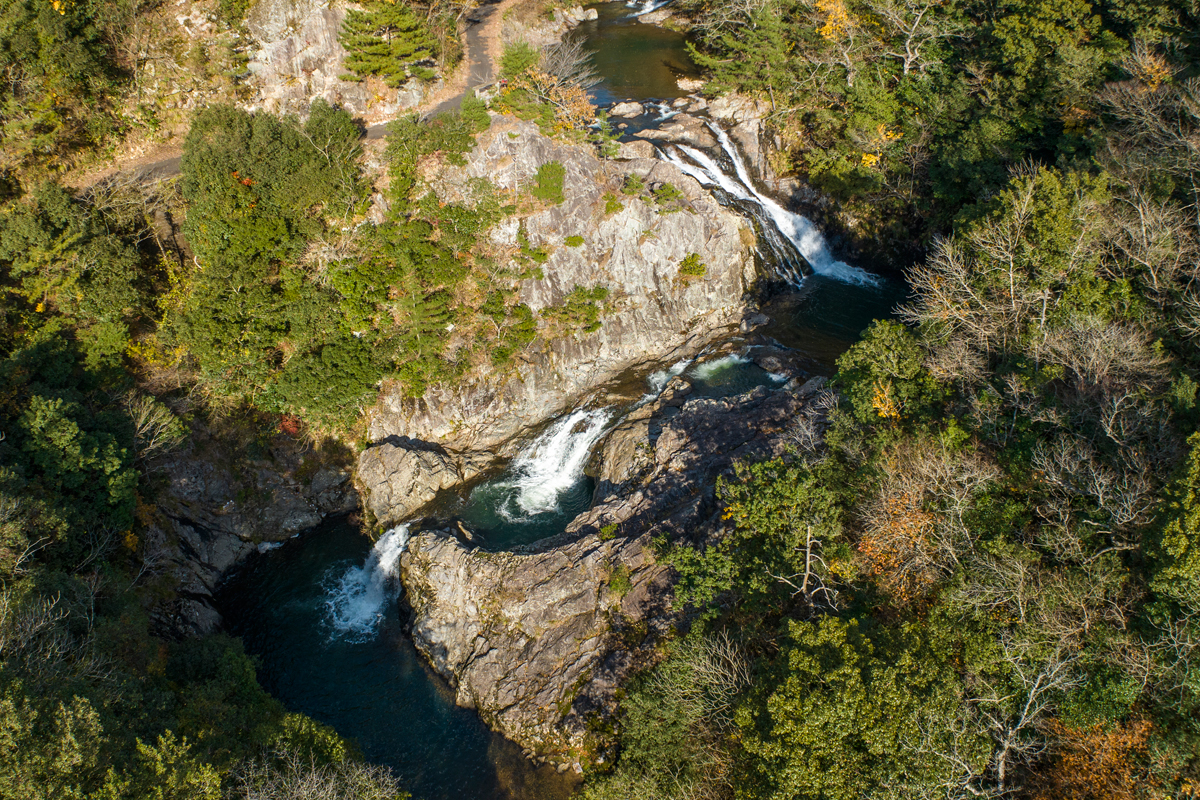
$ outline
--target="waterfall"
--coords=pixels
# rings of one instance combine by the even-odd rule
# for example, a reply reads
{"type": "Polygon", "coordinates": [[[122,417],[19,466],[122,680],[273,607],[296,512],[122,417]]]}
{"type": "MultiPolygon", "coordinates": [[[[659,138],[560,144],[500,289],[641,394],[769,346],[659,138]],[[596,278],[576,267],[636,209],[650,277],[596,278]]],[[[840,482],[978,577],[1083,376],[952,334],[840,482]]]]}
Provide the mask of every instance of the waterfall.
{"type": "Polygon", "coordinates": [[[374,634],[387,604],[398,596],[399,590],[397,567],[409,537],[409,526],[401,525],[386,532],[375,544],[365,563],[360,566],[350,566],[335,580],[328,585],[326,605],[327,619],[338,638],[362,641],[370,639],[374,634]]]}
{"type": "Polygon", "coordinates": [[[511,468],[512,477],[506,482],[514,491],[497,510],[506,520],[515,521],[536,514],[557,511],[559,497],[581,480],[592,447],[606,432],[611,413],[609,409],[591,410],[580,409],[556,421],[516,457],[511,468]]]}
{"type": "Polygon", "coordinates": [[[704,381],[710,380],[716,374],[728,368],[743,364],[750,363],[751,359],[744,355],[734,353],[709,361],[703,362],[692,369],[690,373],[696,379],[704,381]]]}
{"type": "Polygon", "coordinates": [[[658,112],[658,116],[655,117],[655,122],[663,122],[676,116],[680,113],[678,109],[674,109],[670,104],[661,101],[647,104],[647,107],[652,109],[658,112]]]}
{"type": "Polygon", "coordinates": [[[653,399],[659,395],[671,379],[683,373],[694,359],[690,358],[685,358],[678,361],[668,369],[657,371],[648,376],[647,381],[651,391],[649,396],[653,399]]]}
{"type": "Polygon", "coordinates": [[[752,213],[760,221],[766,245],[775,259],[781,279],[798,286],[803,277],[794,254],[799,254],[815,273],[845,282],[876,286],[878,279],[865,271],[836,260],[830,252],[821,232],[804,216],[790,212],[757,189],[740,154],[725,130],[716,125],[709,124],[733,167],[734,175],[730,175],[712,158],[700,150],[684,145],[671,145],[663,154],[663,158],[704,185],[718,188],[752,213]]]}

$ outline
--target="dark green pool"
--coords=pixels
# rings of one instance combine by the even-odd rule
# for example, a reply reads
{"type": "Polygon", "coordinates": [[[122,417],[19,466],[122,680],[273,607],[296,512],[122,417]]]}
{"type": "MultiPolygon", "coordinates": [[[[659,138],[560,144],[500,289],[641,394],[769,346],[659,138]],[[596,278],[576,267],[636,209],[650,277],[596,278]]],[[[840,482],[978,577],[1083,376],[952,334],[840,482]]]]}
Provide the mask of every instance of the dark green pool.
{"type": "Polygon", "coordinates": [[[799,351],[810,358],[822,374],[832,375],[836,369],[836,359],[855,342],[874,319],[895,318],[897,306],[903,302],[907,294],[907,286],[896,276],[879,276],[879,285],[869,286],[843,282],[819,275],[811,275],[805,278],[800,288],[775,297],[762,309],[773,321],[761,331],[786,346],[799,351]]]}
{"type": "Polygon", "coordinates": [[[572,782],[547,768],[534,769],[516,745],[489,731],[473,711],[455,707],[450,689],[429,670],[402,630],[394,585],[372,585],[366,566],[373,549],[371,541],[342,519],[302,534],[273,551],[255,557],[228,582],[218,599],[231,633],[242,637],[247,650],[258,659],[260,683],[289,709],[306,713],[357,741],[369,761],[391,767],[415,800],[559,800],[571,794],[572,782]]]}
{"type": "Polygon", "coordinates": [[[681,34],[655,25],[641,23],[633,14],[638,10],[618,1],[599,3],[588,7],[597,9],[598,20],[581,22],[574,35],[583,39],[586,48],[594,54],[593,61],[603,82],[592,90],[594,101],[602,106],[621,101],[670,100],[688,94],[677,87],[678,77],[695,77],[699,72],[687,53],[685,37],[681,34]]]}

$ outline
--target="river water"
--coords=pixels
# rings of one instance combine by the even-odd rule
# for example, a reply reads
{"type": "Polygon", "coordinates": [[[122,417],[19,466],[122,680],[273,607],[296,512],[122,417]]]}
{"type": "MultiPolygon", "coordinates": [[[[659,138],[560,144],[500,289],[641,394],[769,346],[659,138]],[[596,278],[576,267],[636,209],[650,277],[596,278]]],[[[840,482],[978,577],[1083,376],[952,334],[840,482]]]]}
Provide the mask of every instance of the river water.
{"type": "MultiPolygon", "coordinates": [[[[403,631],[394,572],[408,529],[395,529],[374,543],[343,518],[307,532],[276,549],[254,556],[225,586],[217,599],[231,630],[258,660],[260,682],[289,709],[306,713],[357,741],[368,761],[391,767],[416,800],[562,800],[578,785],[574,775],[531,766],[514,744],[489,731],[474,712],[455,707],[451,689],[426,666],[403,631]]],[[[628,408],[652,399],[675,374],[690,381],[694,397],[729,397],[760,386],[778,386],[781,380],[753,363],[749,347],[736,343],[717,352],[682,361],[636,379],[624,403],[606,408],[584,406],[549,423],[501,473],[444,499],[440,512],[462,518],[489,549],[509,549],[560,533],[571,520],[589,507],[595,484],[584,472],[594,446],[628,408]]],[[[770,300],[764,309],[773,320],[761,333],[806,355],[821,373],[832,374],[836,359],[873,319],[892,315],[906,288],[897,279],[873,275],[837,260],[814,225],[760,192],[725,133],[714,127],[722,146],[709,153],[668,145],[661,154],[714,191],[722,201],[757,221],[762,258],[791,289],[770,300]]],[[[680,34],[638,21],[634,15],[655,7],[661,0],[596,4],[600,19],[579,26],[604,81],[592,93],[600,106],[631,99],[654,109],[630,127],[631,131],[653,123],[682,92],[675,80],[697,74],[680,34]]]]}
{"type": "Polygon", "coordinates": [[[219,594],[218,603],[231,633],[242,638],[248,652],[256,656],[260,683],[290,710],[306,713],[356,741],[369,761],[391,767],[416,800],[554,800],[568,796],[575,782],[547,768],[533,769],[515,744],[490,731],[473,711],[456,707],[449,687],[431,672],[402,630],[394,575],[404,533],[395,530],[375,543],[344,518],[333,520],[249,561],[219,594]]]}

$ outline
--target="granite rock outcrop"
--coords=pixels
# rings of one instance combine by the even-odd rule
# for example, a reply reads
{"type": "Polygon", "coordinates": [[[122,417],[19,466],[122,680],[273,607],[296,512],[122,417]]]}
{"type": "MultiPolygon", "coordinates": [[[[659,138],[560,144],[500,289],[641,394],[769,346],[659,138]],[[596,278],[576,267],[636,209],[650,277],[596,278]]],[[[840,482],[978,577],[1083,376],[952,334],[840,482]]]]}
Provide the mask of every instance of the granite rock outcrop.
{"type": "MultiPolygon", "coordinates": [[[[445,203],[467,199],[480,178],[505,191],[524,192],[542,166],[553,161],[564,165],[563,203],[546,205],[518,220],[511,219],[492,230],[493,241],[517,250],[519,237],[547,254],[540,276],[521,281],[518,295],[536,313],[562,302],[575,287],[607,287],[610,300],[599,331],[556,336],[525,353],[514,372],[496,373],[483,367],[451,385],[433,386],[417,401],[396,392],[383,394],[371,415],[368,438],[375,443],[361,456],[360,482],[370,497],[394,489],[383,477],[398,472],[389,459],[413,459],[400,449],[380,450],[390,437],[403,437],[444,453],[449,461],[435,468],[467,474],[466,463],[481,469],[494,459],[512,455],[524,434],[580,402],[627,371],[654,366],[693,353],[739,325],[747,309],[747,291],[755,276],[755,262],[747,242],[746,223],[673,165],[653,159],[603,161],[591,149],[542,136],[534,124],[509,117],[496,117],[461,167],[444,167],[428,177],[431,185],[445,203]],[[680,263],[691,253],[701,254],[706,272],[699,280],[680,275],[680,263]],[[651,192],[669,183],[679,191],[679,199],[667,209],[651,192]],[[630,175],[647,188],[633,197],[620,190],[630,175]],[[579,246],[566,246],[568,236],[583,239],[579,246]]],[[[391,505],[370,499],[369,504],[381,525],[394,524],[414,512],[414,503],[391,505]]],[[[437,473],[429,475],[431,485],[446,486],[437,473]]]]}
{"type": "Polygon", "coordinates": [[[821,379],[787,390],[758,389],[734,399],[688,399],[687,382],[676,378],[656,402],[639,409],[614,430],[602,447],[598,504],[572,522],[564,534],[511,552],[488,552],[452,530],[429,530],[414,534],[401,561],[401,578],[411,611],[413,640],[435,670],[452,684],[458,704],[477,709],[488,723],[535,754],[563,763],[575,763],[588,744],[588,718],[613,712],[619,688],[633,671],[654,661],[655,644],[677,619],[669,601],[672,571],[655,560],[653,540],[660,535],[675,541],[703,542],[723,532],[714,491],[717,476],[731,474],[735,461],[767,459],[784,453],[792,421],[808,407],[821,379]]]}

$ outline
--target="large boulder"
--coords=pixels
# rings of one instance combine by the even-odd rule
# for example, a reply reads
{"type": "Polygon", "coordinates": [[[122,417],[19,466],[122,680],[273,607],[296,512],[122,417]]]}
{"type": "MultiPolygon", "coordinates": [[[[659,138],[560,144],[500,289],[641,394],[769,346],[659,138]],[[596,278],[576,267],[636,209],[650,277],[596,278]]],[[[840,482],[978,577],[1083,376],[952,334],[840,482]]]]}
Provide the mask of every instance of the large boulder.
{"type": "Polygon", "coordinates": [[[443,452],[424,443],[395,439],[365,450],[360,456],[358,466],[358,479],[367,491],[367,507],[380,525],[389,526],[410,516],[434,499],[439,490],[457,485],[464,477],[456,461],[443,452]]]}
{"type": "Polygon", "coordinates": [[[630,118],[640,116],[645,113],[645,107],[640,103],[632,101],[618,103],[612,106],[609,112],[611,116],[630,118]]]}
{"type": "Polygon", "coordinates": [[[650,128],[639,131],[633,135],[642,138],[678,142],[701,148],[714,148],[717,144],[717,140],[702,119],[688,114],[680,114],[657,128],[650,128]]]}

